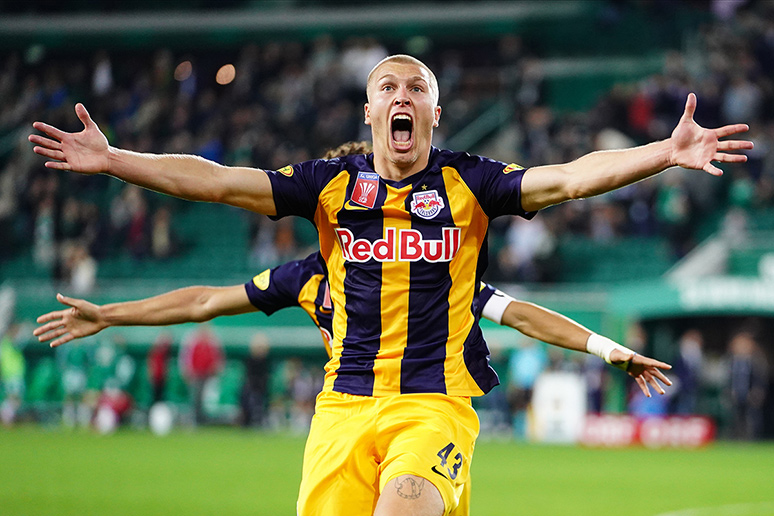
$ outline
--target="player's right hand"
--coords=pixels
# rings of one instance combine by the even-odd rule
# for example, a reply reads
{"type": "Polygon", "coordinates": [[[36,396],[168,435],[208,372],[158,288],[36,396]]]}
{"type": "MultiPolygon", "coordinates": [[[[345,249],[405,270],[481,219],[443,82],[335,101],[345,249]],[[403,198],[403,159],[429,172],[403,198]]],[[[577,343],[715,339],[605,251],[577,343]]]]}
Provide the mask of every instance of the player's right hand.
{"type": "Polygon", "coordinates": [[[93,335],[110,325],[102,318],[99,306],[84,300],[67,297],[57,293],[57,300],[70,308],[62,310],[53,311],[38,317],[36,321],[41,325],[33,331],[33,335],[38,337],[39,342],[45,342],[54,339],[50,344],[51,347],[57,347],[74,339],[93,335]]]}
{"type": "Polygon", "coordinates": [[[36,153],[52,160],[45,163],[48,168],[91,174],[107,172],[109,167],[109,147],[107,139],[89,115],[83,104],[79,103],[75,107],[76,114],[84,126],[84,130],[77,133],[68,133],[42,122],[34,122],[32,127],[48,136],[48,138],[35,134],[29,135],[28,140],[37,145],[32,149],[36,153]]]}

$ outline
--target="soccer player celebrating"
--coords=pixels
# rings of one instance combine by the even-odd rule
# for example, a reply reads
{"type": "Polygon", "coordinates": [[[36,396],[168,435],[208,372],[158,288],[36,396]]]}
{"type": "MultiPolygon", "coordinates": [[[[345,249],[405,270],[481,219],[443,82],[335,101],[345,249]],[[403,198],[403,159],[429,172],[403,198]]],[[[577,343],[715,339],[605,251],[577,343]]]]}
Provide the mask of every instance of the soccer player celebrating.
{"type": "MultiPolygon", "coordinates": [[[[561,202],[593,196],[642,180],[673,166],[702,170],[718,176],[721,172],[711,161],[741,163],[747,158],[732,151],[752,148],[752,142],[720,139],[749,129],[741,123],[708,130],[693,121],[697,97],[689,93],[683,115],[669,139],[625,150],[594,152],[569,163],[527,169],[464,153],[437,149],[431,145],[433,129],[440,121],[437,80],[428,66],[410,56],[399,55],[383,59],[369,74],[364,117],[372,132],[373,153],[328,160],[314,160],[272,171],[242,167],[227,167],[193,156],[140,154],[111,147],[82,104],[76,105],[76,114],[86,127],[80,133],[67,133],[38,121],[32,126],[48,136],[30,135],[35,152],[48,158],[47,167],[84,173],[105,173],[134,184],[186,199],[225,203],[276,217],[295,215],[307,218],[317,227],[334,309],[332,351],[306,447],[298,507],[299,514],[442,515],[454,511],[468,474],[479,423],[469,399],[486,393],[499,382],[488,361],[488,351],[476,319],[479,282],[487,263],[486,233],[490,219],[504,214],[532,218],[537,210],[561,202]]],[[[659,390],[660,366],[648,367],[646,381],[659,390]]]]}
{"type": "MultiPolygon", "coordinates": [[[[320,330],[326,351],[331,357],[332,321],[332,307],[324,264],[317,252],[304,259],[291,262],[264,271],[243,285],[225,287],[197,286],[179,289],[146,299],[100,305],[58,294],[56,299],[69,308],[41,315],[36,321],[41,325],[32,332],[42,342],[51,341],[51,347],[57,347],[78,338],[92,336],[111,326],[156,326],[207,321],[216,317],[260,311],[270,315],[281,309],[294,306],[301,307],[320,330]]],[[[597,354],[608,363],[625,371],[636,380],[645,395],[651,397],[646,378],[652,367],[668,369],[669,365],[641,355],[587,329],[576,322],[546,308],[515,299],[487,284],[481,283],[479,293],[480,316],[501,325],[513,328],[527,336],[566,349],[597,354]]],[[[469,515],[470,490],[469,479],[463,487],[458,506],[451,512],[453,516],[469,515]]],[[[672,384],[665,376],[659,376],[666,385],[672,384]]],[[[659,386],[659,393],[665,393],[659,386]]]]}

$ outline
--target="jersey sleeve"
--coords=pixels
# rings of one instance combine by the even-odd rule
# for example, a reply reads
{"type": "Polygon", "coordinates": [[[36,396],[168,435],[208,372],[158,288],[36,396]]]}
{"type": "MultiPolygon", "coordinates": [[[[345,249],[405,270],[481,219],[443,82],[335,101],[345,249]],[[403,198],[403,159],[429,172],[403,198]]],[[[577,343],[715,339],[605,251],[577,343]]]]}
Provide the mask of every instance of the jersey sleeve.
{"type": "Polygon", "coordinates": [[[299,276],[296,262],[292,262],[270,269],[266,270],[256,276],[245,284],[245,289],[251,304],[261,311],[269,315],[281,309],[293,306],[299,306],[299,293],[303,285],[303,278],[299,276]]]}
{"type": "Polygon", "coordinates": [[[508,164],[495,160],[471,155],[463,168],[468,170],[463,176],[466,183],[470,187],[484,211],[490,219],[504,215],[515,215],[530,219],[538,212],[527,212],[523,210],[521,202],[521,189],[523,176],[527,169],[515,164],[508,164]]]}
{"type": "Polygon", "coordinates": [[[327,178],[327,160],[312,160],[305,162],[287,166],[275,171],[266,171],[271,183],[273,197],[276,209],[276,216],[269,217],[276,220],[289,215],[295,215],[303,217],[309,220],[313,220],[318,201],[319,195],[327,178]]]}
{"type": "Polygon", "coordinates": [[[304,259],[291,262],[264,271],[245,284],[245,289],[251,304],[268,315],[280,309],[295,306],[301,306],[301,298],[305,288],[316,277],[326,277],[326,270],[323,262],[318,252],[310,255],[304,259]]]}
{"type": "Polygon", "coordinates": [[[482,282],[479,294],[479,305],[481,308],[481,316],[489,320],[498,324],[502,324],[502,318],[504,313],[508,306],[515,299],[490,285],[482,282]]]}

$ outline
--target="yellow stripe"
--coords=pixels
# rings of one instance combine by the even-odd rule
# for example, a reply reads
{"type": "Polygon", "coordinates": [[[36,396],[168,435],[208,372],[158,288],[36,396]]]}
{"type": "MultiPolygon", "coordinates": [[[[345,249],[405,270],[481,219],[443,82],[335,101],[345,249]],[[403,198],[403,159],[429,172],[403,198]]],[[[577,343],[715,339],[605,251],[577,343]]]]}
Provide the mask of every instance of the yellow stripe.
{"type": "MultiPolygon", "coordinates": [[[[400,392],[401,362],[407,341],[410,269],[410,261],[398,261],[396,255],[396,261],[382,263],[381,313],[382,329],[380,348],[374,368],[374,395],[400,392]],[[387,277],[390,281],[383,281],[387,277]]],[[[411,217],[405,208],[405,201],[412,188],[410,184],[398,190],[388,185],[386,199],[383,206],[383,220],[389,221],[390,226],[395,228],[394,238],[397,243],[401,229],[411,229],[411,217]]]]}
{"type": "Polygon", "coordinates": [[[315,302],[318,292],[320,284],[324,277],[322,274],[317,274],[312,276],[302,288],[299,294],[298,299],[300,307],[312,318],[315,324],[319,326],[316,313],[316,306],[315,302]]]}
{"type": "Polygon", "coordinates": [[[447,393],[451,395],[482,395],[483,393],[465,366],[463,351],[464,342],[475,321],[470,309],[474,294],[478,291],[475,281],[476,266],[479,254],[488,226],[488,219],[474,195],[463,181],[457,171],[450,167],[444,167],[442,171],[448,202],[455,225],[461,229],[459,251],[448,267],[453,284],[449,299],[449,336],[446,349],[445,370],[447,393]]]}
{"type": "Polygon", "coordinates": [[[334,230],[339,227],[337,219],[337,214],[344,204],[347,185],[350,179],[350,173],[343,170],[339,175],[329,182],[319,196],[318,206],[315,215],[315,224],[318,229],[321,254],[327,265],[329,273],[329,287],[334,311],[333,324],[334,334],[331,343],[331,358],[325,367],[326,371],[324,389],[331,390],[339,367],[342,348],[342,343],[347,331],[347,315],[346,311],[343,285],[345,273],[344,262],[340,247],[336,242],[334,230]]]}
{"type": "Polygon", "coordinates": [[[317,274],[312,276],[302,288],[299,294],[298,299],[300,307],[310,316],[315,324],[320,330],[323,343],[329,358],[331,357],[330,341],[325,336],[326,332],[320,326],[316,311],[317,306],[315,302],[319,291],[320,284],[323,280],[325,276],[321,274],[317,274]]]}

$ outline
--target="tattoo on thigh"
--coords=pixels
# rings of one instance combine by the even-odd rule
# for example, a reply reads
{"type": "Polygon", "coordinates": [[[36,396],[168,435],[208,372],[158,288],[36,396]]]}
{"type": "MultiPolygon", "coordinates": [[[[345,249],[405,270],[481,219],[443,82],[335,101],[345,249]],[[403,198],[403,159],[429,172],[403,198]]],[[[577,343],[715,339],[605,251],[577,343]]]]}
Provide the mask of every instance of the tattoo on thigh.
{"type": "Polygon", "coordinates": [[[400,477],[396,478],[396,484],[397,494],[404,499],[411,499],[411,500],[419,498],[425,485],[425,480],[423,477],[419,482],[410,476],[405,476],[402,481],[400,477]]]}

